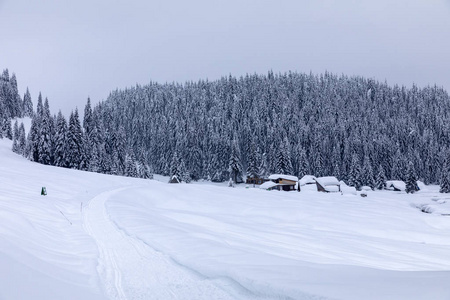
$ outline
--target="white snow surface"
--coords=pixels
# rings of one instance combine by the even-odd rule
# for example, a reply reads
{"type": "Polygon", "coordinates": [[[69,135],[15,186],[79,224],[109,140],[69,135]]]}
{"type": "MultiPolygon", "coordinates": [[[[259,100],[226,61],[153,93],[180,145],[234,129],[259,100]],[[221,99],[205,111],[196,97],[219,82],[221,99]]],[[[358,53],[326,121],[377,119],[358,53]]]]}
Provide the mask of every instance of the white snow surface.
{"type": "Polygon", "coordinates": [[[349,194],[328,194],[307,190],[297,193],[284,192],[268,193],[258,188],[228,188],[225,184],[198,183],[173,185],[166,182],[119,177],[45,166],[30,162],[10,151],[11,141],[0,140],[0,179],[2,190],[0,197],[0,299],[414,299],[450,300],[450,233],[449,198],[438,192],[438,186],[430,186],[412,195],[403,192],[373,191],[365,198],[349,194]],[[48,196],[39,195],[43,185],[47,188],[48,196]]]}

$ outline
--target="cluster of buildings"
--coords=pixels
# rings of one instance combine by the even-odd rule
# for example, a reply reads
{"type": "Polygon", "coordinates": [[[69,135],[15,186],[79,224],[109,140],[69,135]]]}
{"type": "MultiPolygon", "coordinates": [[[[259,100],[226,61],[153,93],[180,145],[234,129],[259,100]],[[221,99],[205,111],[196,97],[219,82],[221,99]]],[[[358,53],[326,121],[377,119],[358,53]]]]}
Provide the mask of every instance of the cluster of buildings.
{"type": "MultiPolygon", "coordinates": [[[[336,177],[332,176],[320,177],[316,177],[312,175],[306,175],[299,179],[296,176],[280,174],[274,174],[266,178],[261,178],[257,177],[247,178],[246,183],[249,184],[257,185],[262,189],[268,190],[291,191],[300,191],[303,189],[312,190],[316,190],[320,192],[332,193],[337,192],[343,193],[356,194],[356,189],[347,185],[343,181],[339,181],[336,177]]],[[[406,185],[404,181],[387,181],[385,189],[395,191],[405,191],[406,185]]],[[[361,187],[363,192],[370,189],[370,187],[361,187]]]]}
{"type": "Polygon", "coordinates": [[[258,186],[262,189],[268,190],[291,191],[301,191],[302,187],[308,186],[309,187],[314,185],[317,189],[317,191],[326,192],[342,192],[341,187],[342,183],[338,181],[336,177],[331,176],[323,177],[316,177],[311,175],[307,175],[303,176],[300,180],[296,176],[280,174],[273,174],[266,178],[247,178],[246,184],[260,185],[258,186]]]}

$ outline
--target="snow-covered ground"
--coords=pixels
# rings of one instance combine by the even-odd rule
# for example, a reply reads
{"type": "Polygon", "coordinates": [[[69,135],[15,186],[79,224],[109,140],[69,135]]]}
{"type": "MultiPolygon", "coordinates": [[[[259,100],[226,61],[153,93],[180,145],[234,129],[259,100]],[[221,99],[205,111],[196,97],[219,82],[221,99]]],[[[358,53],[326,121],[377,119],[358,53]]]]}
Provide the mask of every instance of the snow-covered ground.
{"type": "Polygon", "coordinates": [[[28,161],[10,151],[11,141],[0,140],[0,299],[438,299],[450,300],[450,197],[438,193],[438,187],[428,187],[413,195],[391,191],[368,192],[368,196],[317,193],[307,188],[300,192],[270,192],[251,187],[228,188],[225,184],[196,183],[192,184],[167,184],[165,177],[155,176],[156,180],[145,180],[104,175],[39,165],[28,161]],[[48,196],[39,195],[43,185],[47,188],[48,196]]]}

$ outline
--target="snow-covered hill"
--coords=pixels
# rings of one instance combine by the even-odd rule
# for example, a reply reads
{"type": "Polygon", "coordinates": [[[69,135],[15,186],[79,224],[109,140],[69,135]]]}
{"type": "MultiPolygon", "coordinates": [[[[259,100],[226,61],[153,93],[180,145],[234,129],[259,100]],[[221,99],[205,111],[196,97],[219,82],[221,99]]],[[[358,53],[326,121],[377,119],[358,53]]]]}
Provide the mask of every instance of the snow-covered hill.
{"type": "Polygon", "coordinates": [[[429,187],[413,195],[386,191],[369,193],[366,198],[353,195],[325,194],[312,191],[292,192],[270,192],[241,186],[233,189],[224,185],[200,184],[170,185],[164,182],[104,175],[45,166],[30,162],[10,151],[11,141],[0,140],[0,299],[446,299],[450,299],[450,235],[449,198],[437,192],[437,187],[429,187]],[[47,188],[48,196],[40,196],[42,186],[47,188]]]}

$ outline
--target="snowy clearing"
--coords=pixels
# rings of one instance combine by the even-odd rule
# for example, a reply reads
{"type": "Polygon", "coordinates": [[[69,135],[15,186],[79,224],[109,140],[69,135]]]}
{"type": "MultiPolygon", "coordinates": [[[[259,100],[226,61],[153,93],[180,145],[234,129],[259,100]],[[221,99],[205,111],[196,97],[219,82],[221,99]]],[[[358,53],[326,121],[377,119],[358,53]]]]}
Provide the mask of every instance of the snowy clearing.
{"type": "Polygon", "coordinates": [[[10,151],[11,141],[0,140],[0,181],[2,185],[0,206],[0,299],[438,299],[450,299],[450,215],[450,197],[438,193],[438,187],[428,187],[413,195],[392,191],[368,192],[366,199],[356,195],[327,194],[305,189],[301,192],[270,192],[254,188],[228,188],[225,184],[167,184],[166,178],[154,176],[166,182],[104,175],[45,166],[30,162],[10,151]],[[39,195],[43,185],[47,188],[48,196],[39,195]]]}

